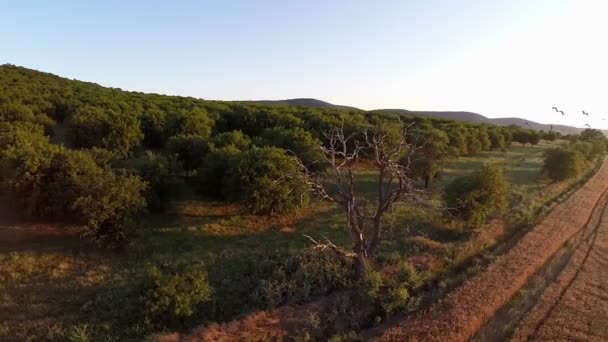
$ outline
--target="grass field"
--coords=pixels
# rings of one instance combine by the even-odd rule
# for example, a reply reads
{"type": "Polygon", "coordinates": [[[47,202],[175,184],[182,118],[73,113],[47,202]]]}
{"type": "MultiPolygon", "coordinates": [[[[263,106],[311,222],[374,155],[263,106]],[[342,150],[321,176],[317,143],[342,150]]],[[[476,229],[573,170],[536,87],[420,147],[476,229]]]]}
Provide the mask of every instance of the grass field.
{"type": "MultiPolygon", "coordinates": [[[[297,253],[311,244],[304,234],[318,238],[325,237],[342,246],[350,245],[343,214],[338,208],[322,203],[294,215],[274,217],[243,215],[238,207],[219,203],[184,201],[177,204],[171,214],[146,218],[132,243],[122,252],[103,252],[73,236],[35,234],[40,225],[0,222],[0,340],[63,340],[71,336],[91,334],[107,340],[117,340],[148,333],[143,327],[123,327],[113,306],[121,305],[121,296],[131,281],[149,264],[202,261],[221,278],[238,281],[246,270],[239,263],[253,255],[297,253]]],[[[461,230],[460,226],[442,218],[437,209],[420,207],[405,203],[396,205],[386,220],[388,240],[382,243],[379,260],[387,265],[403,259],[411,260],[424,281],[439,278],[452,264],[463,260],[486,246],[503,232],[499,228],[484,235],[461,230]]],[[[461,158],[447,163],[443,177],[432,184],[427,195],[430,202],[437,202],[442,187],[455,177],[467,174],[487,161],[503,162],[513,185],[514,198],[518,201],[548,187],[548,182],[540,178],[543,150],[560,142],[542,142],[536,146],[515,146],[506,152],[485,152],[477,156],[461,158]]],[[[375,173],[364,168],[357,176],[360,189],[371,194],[375,173]]],[[[239,313],[260,308],[250,307],[225,312],[224,319],[237,318],[239,313]]],[[[224,297],[245,295],[235,290],[239,285],[226,286],[224,297]]],[[[226,281],[216,284],[219,292],[226,281]]],[[[50,231],[63,229],[44,226],[50,231]]]]}

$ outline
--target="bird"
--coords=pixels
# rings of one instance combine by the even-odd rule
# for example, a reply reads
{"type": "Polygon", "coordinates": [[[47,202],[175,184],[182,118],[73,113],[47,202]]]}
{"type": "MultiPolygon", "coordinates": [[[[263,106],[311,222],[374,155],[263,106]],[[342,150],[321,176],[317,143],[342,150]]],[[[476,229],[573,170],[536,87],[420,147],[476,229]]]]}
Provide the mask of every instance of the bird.
{"type": "Polygon", "coordinates": [[[583,110],[583,112],[582,110],[583,115],[589,116],[589,114],[583,110]]]}
{"type": "Polygon", "coordinates": [[[558,107],[552,107],[552,111],[553,110],[557,112],[558,112],[560,111],[556,108],[558,107]]]}
{"type": "Polygon", "coordinates": [[[589,124],[585,124],[585,126],[589,127],[590,129],[591,127],[589,124]]]}
{"type": "Polygon", "coordinates": [[[564,112],[560,110],[559,112],[563,115],[565,115],[565,113],[564,112]]]}

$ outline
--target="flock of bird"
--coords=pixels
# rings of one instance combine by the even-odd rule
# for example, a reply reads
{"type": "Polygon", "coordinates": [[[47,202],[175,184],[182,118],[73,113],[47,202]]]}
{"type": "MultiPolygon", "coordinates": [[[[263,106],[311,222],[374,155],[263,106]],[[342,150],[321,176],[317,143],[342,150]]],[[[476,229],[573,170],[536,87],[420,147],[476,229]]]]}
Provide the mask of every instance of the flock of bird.
{"type": "MultiPolygon", "coordinates": [[[[552,111],[553,110],[558,113],[561,113],[562,116],[565,115],[564,111],[560,110],[556,107],[552,107],[552,111]]],[[[589,113],[583,110],[582,113],[583,116],[589,116],[589,113]]],[[[590,128],[592,127],[588,124],[586,124],[584,125],[590,128]]],[[[605,118],[602,118],[602,120],[605,120],[605,118]]],[[[551,125],[551,129],[553,128],[551,125]]]]}

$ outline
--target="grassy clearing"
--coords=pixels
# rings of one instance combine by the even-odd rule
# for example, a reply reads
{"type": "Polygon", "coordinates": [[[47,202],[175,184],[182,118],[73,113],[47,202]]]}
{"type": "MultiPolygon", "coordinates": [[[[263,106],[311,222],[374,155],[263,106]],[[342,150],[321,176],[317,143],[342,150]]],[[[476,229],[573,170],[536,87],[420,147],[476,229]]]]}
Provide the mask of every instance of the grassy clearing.
{"type": "MultiPolygon", "coordinates": [[[[267,217],[241,214],[240,208],[219,203],[182,201],[170,215],[147,217],[132,243],[122,252],[109,254],[98,251],[74,238],[58,238],[22,241],[17,245],[0,240],[0,327],[0,340],[63,340],[71,334],[85,330],[100,338],[121,340],[147,332],[144,328],[132,327],[125,333],[116,318],[122,292],[113,289],[128,287],[130,280],[148,265],[153,264],[199,261],[208,265],[211,274],[217,276],[215,286],[236,289],[238,284],[226,284],[226,279],[237,281],[248,273],[246,260],[262,255],[284,255],[298,252],[310,245],[304,234],[317,238],[326,237],[338,245],[349,247],[350,240],[345,228],[345,218],[339,208],[322,204],[289,216],[267,217]],[[103,306],[96,305],[101,292],[110,301],[103,306]]],[[[396,205],[386,219],[387,237],[380,249],[379,261],[389,269],[405,259],[409,260],[421,274],[422,282],[439,281],[448,268],[483,249],[502,231],[497,229],[483,235],[462,231],[458,225],[443,219],[437,211],[405,203],[396,205]]],[[[547,183],[539,179],[543,150],[558,143],[541,142],[538,146],[514,147],[506,152],[484,152],[478,156],[462,158],[447,163],[443,178],[432,184],[427,197],[431,201],[438,201],[441,188],[455,177],[467,174],[488,160],[503,162],[514,185],[514,196],[530,196],[547,187],[547,183]]],[[[366,167],[357,174],[359,188],[372,198],[376,174],[366,167]]],[[[222,319],[238,317],[239,313],[260,308],[254,306],[225,311],[222,319]]],[[[235,290],[234,297],[241,295],[235,290]]]]}

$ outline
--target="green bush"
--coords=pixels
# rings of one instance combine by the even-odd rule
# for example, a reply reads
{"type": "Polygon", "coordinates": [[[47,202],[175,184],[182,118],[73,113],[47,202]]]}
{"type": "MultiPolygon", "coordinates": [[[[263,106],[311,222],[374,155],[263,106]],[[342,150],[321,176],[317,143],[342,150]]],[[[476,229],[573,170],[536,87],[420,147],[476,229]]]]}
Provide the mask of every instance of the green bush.
{"type": "Polygon", "coordinates": [[[489,216],[506,208],[508,204],[508,198],[510,186],[504,174],[504,170],[499,166],[495,164],[485,164],[478,170],[467,176],[457,178],[447,185],[444,194],[444,202],[448,208],[467,221],[470,226],[478,226],[483,224],[489,216]]]}
{"type": "Polygon", "coordinates": [[[241,131],[233,131],[221,133],[217,135],[213,138],[213,143],[216,148],[222,148],[226,147],[231,146],[239,150],[245,150],[249,148],[251,144],[251,139],[241,131]]]}
{"type": "Polygon", "coordinates": [[[546,173],[549,178],[555,181],[560,181],[575,177],[582,171],[584,164],[584,152],[580,152],[583,146],[579,145],[578,151],[576,148],[553,148],[546,151],[544,155],[543,171],[546,173]]]}
{"type": "Polygon", "coordinates": [[[143,138],[143,134],[140,127],[140,120],[133,115],[129,115],[111,110],[106,110],[96,107],[87,106],[81,108],[68,119],[67,126],[66,139],[74,148],[86,148],[99,147],[107,149],[122,157],[128,156],[131,150],[135,147],[139,145],[143,138]]]}
{"type": "Polygon", "coordinates": [[[296,162],[281,149],[272,147],[255,147],[241,155],[230,163],[224,184],[224,196],[229,199],[242,201],[252,213],[269,214],[292,211],[303,206],[308,203],[308,188],[300,176],[300,171],[296,162]]]}
{"type": "Polygon", "coordinates": [[[147,151],[144,157],[137,163],[136,168],[137,173],[143,180],[147,182],[146,199],[147,207],[150,211],[157,212],[164,212],[167,208],[170,201],[174,199],[178,192],[178,188],[181,181],[179,175],[181,172],[181,165],[174,156],[166,156],[147,151]]]}
{"type": "Polygon", "coordinates": [[[311,170],[322,170],[325,166],[325,161],[324,156],[321,150],[321,142],[313,137],[311,133],[301,128],[292,128],[288,129],[281,127],[272,127],[263,131],[260,137],[256,140],[256,144],[260,146],[274,146],[282,148],[289,151],[297,156],[311,170]]]}
{"type": "Polygon", "coordinates": [[[186,318],[193,316],[202,304],[208,303],[212,300],[213,290],[209,283],[206,271],[200,264],[193,264],[185,266],[180,266],[174,269],[162,270],[154,265],[146,270],[146,280],[147,288],[144,293],[144,303],[147,318],[153,322],[162,326],[177,327],[181,326],[186,318]]]}
{"type": "Polygon", "coordinates": [[[196,191],[203,196],[220,199],[223,199],[224,187],[227,181],[225,176],[227,175],[230,165],[234,165],[235,161],[233,160],[238,160],[242,153],[235,145],[229,144],[229,145],[221,148],[213,149],[211,151],[206,157],[201,168],[198,169],[195,183],[196,191]]]}
{"type": "Polygon", "coordinates": [[[184,170],[190,172],[195,170],[203,165],[206,156],[210,149],[209,139],[204,136],[196,135],[178,135],[172,137],[168,140],[167,149],[168,153],[172,155],[176,155],[178,159],[182,164],[184,170]]]}

